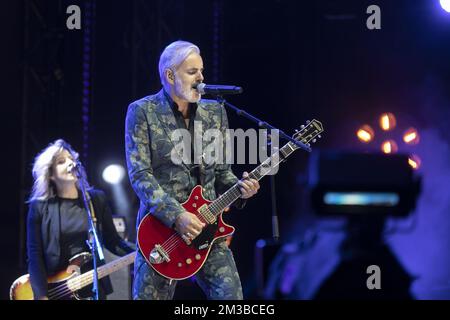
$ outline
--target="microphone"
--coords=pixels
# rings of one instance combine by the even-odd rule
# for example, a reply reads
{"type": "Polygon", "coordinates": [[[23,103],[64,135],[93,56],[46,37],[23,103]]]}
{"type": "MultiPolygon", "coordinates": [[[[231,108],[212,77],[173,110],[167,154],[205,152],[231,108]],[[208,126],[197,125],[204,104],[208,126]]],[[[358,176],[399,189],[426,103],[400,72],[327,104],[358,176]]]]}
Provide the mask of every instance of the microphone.
{"type": "Polygon", "coordinates": [[[192,87],[197,90],[200,94],[223,95],[227,95],[238,94],[242,93],[243,91],[242,87],[227,85],[208,85],[204,83],[197,83],[192,86],[192,87]]]}
{"type": "Polygon", "coordinates": [[[69,172],[67,173],[72,173],[79,177],[80,173],[81,162],[78,160],[73,162],[72,163],[69,167],[67,171],[69,172]]]}

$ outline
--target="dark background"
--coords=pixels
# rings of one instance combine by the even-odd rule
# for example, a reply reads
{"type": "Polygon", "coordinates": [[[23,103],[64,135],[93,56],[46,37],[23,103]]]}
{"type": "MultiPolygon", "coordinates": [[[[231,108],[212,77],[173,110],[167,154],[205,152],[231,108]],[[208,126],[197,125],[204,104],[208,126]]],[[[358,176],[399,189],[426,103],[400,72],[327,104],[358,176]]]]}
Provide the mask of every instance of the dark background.
{"type": "MultiPolygon", "coordinates": [[[[106,191],[112,200],[111,188],[101,180],[101,171],[108,163],[116,162],[124,164],[124,123],[127,106],[133,101],[160,89],[157,66],[160,53],[169,42],[180,39],[193,42],[200,47],[205,66],[205,82],[244,86],[243,95],[230,97],[230,102],[290,133],[310,118],[320,119],[326,129],[316,148],[361,149],[354,134],[359,125],[367,122],[376,127],[376,119],[381,112],[389,111],[397,114],[399,127],[414,126],[425,132],[432,132],[433,149],[421,149],[429,163],[439,162],[441,172],[436,172],[424,162],[422,175],[435,177],[448,175],[449,114],[450,84],[450,16],[440,8],[439,1],[333,1],[329,0],[307,1],[270,0],[266,1],[56,1],[2,1],[0,24],[2,44],[0,52],[1,69],[3,210],[0,228],[2,254],[0,265],[0,297],[7,300],[9,284],[26,270],[24,250],[26,203],[32,183],[31,168],[34,156],[56,138],[65,138],[81,155],[93,185],[106,191]],[[68,16],[64,10],[71,4],[79,5],[83,13],[82,30],[68,30],[65,23],[68,16]],[[366,7],[376,3],[381,9],[381,30],[368,30],[366,7]],[[83,80],[89,79],[88,89],[83,111],[83,80]],[[91,50],[86,55],[87,36],[91,50]],[[91,64],[82,67],[87,58],[91,64]],[[86,17],[86,11],[96,14],[86,17]]],[[[255,297],[253,250],[257,239],[271,237],[270,187],[268,179],[262,181],[259,193],[243,212],[233,211],[224,218],[238,229],[231,243],[247,298],[255,297]]],[[[276,186],[282,240],[297,233],[290,227],[303,216],[300,195],[309,155],[299,150],[280,170],[276,178],[276,186]]],[[[438,281],[444,288],[435,296],[429,289],[418,290],[418,297],[448,299],[450,295],[449,258],[447,252],[440,260],[421,268],[421,258],[401,244],[408,240],[400,240],[397,248],[405,253],[403,262],[424,277],[440,274],[438,281]]],[[[434,239],[444,251],[449,245],[448,223],[442,225],[449,210],[447,184],[443,182],[432,194],[440,193],[443,206],[438,208],[442,214],[412,240],[421,242],[440,224],[441,237],[434,239]]],[[[255,124],[237,116],[229,110],[230,128],[255,128],[255,124]]],[[[180,285],[179,298],[185,291],[193,298],[202,295],[188,284],[180,285]]],[[[123,185],[133,206],[137,206],[137,200],[126,178],[123,185]]],[[[238,176],[254,166],[236,164],[233,168],[238,176]]],[[[431,210],[434,199],[426,198],[424,206],[431,210]]],[[[129,216],[129,226],[133,229],[134,217],[129,216]]],[[[377,144],[365,148],[379,149],[377,144]]]]}

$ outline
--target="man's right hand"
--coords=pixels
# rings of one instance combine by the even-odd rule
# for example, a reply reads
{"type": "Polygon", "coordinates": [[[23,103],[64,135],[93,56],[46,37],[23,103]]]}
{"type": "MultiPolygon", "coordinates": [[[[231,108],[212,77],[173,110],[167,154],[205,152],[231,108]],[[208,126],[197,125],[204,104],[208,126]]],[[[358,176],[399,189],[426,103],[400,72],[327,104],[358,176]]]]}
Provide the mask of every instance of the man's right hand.
{"type": "Polygon", "coordinates": [[[200,234],[202,230],[205,226],[205,223],[201,222],[197,216],[189,212],[185,211],[176,218],[175,225],[175,229],[182,237],[188,245],[200,234]]]}

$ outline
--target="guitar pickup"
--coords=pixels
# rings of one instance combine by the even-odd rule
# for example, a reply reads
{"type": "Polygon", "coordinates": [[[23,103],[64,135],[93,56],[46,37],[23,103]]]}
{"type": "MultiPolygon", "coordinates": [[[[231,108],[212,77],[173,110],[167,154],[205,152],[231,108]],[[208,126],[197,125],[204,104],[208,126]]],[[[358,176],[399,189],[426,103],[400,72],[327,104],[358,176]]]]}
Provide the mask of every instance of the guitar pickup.
{"type": "Polygon", "coordinates": [[[210,210],[207,204],[203,204],[198,210],[198,211],[208,224],[213,224],[216,222],[216,218],[215,216],[210,210]]]}

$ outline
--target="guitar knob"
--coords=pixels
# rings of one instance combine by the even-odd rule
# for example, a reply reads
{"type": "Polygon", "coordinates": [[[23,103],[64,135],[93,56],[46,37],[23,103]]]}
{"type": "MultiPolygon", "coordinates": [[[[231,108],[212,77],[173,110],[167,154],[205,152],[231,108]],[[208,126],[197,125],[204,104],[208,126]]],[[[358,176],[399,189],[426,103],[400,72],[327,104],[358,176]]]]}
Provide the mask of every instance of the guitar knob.
{"type": "Polygon", "coordinates": [[[179,262],[177,265],[178,267],[182,267],[182,263],[179,262]]]}
{"type": "Polygon", "coordinates": [[[194,203],[192,204],[193,208],[196,208],[197,207],[196,203],[194,203]]]}
{"type": "Polygon", "coordinates": [[[194,196],[194,199],[197,200],[200,198],[198,196],[194,196]]]}
{"type": "Polygon", "coordinates": [[[200,260],[201,259],[201,255],[200,254],[196,254],[195,257],[196,260],[200,260]]]}
{"type": "Polygon", "coordinates": [[[222,234],[225,230],[224,227],[220,227],[219,230],[222,234]]]}
{"type": "Polygon", "coordinates": [[[189,257],[187,260],[186,258],[186,262],[188,265],[192,263],[192,261],[189,257]]]}

